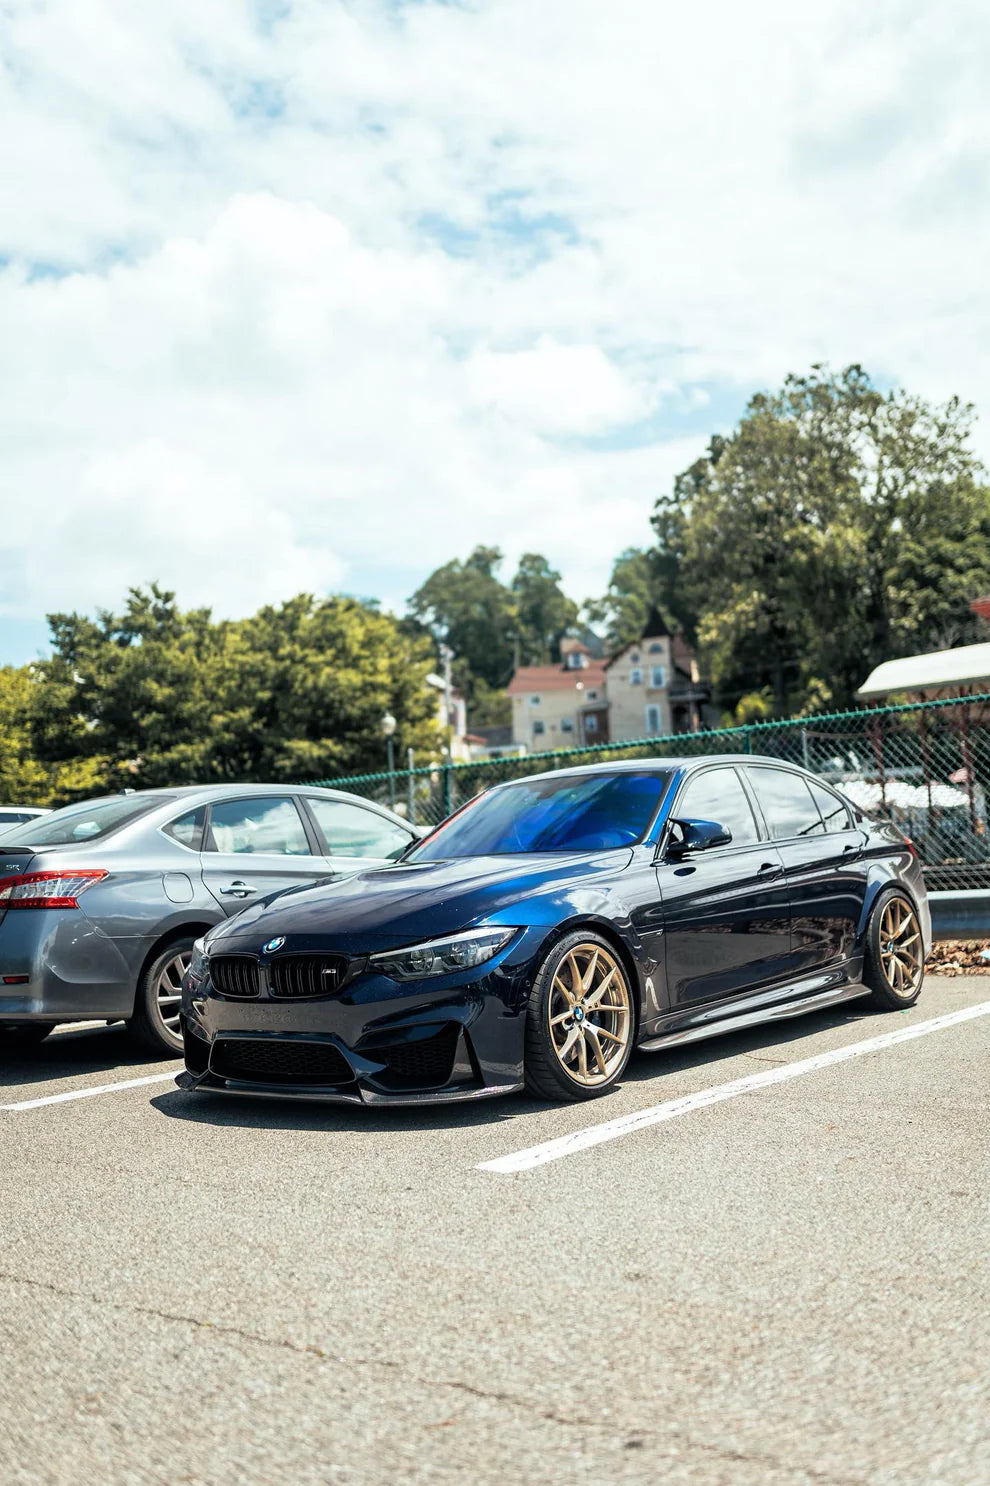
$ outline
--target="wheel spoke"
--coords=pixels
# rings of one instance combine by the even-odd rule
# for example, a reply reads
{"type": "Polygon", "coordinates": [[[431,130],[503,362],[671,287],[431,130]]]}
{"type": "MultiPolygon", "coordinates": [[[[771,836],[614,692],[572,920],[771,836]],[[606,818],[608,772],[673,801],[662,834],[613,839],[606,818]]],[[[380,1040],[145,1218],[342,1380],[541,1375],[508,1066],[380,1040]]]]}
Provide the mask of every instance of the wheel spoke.
{"type": "Polygon", "coordinates": [[[602,995],[612,987],[616,973],[616,967],[612,967],[591,994],[585,996],[584,1003],[587,1010],[599,1006],[602,995]]]}
{"type": "Polygon", "coordinates": [[[553,989],[560,992],[564,997],[569,1007],[573,1007],[575,1003],[575,998],[571,990],[565,986],[558,973],[553,982],[553,989]]]}
{"type": "Polygon", "coordinates": [[[580,982],[580,989],[583,994],[587,992],[591,987],[598,964],[599,958],[599,950],[595,948],[592,954],[586,971],[580,982]]]}
{"type": "Polygon", "coordinates": [[[587,1029],[599,1038],[603,1037],[612,1042],[622,1046],[624,1043],[625,1039],[611,1032],[597,1024],[586,1023],[587,1029]]]}
{"type": "Polygon", "coordinates": [[[591,1024],[585,1023],[587,1038],[591,1045],[598,1070],[603,1077],[607,1075],[607,1067],[597,1035],[597,1030],[591,1024]]]}
{"type": "Polygon", "coordinates": [[[580,1074],[583,1080],[587,1083],[588,1077],[588,1070],[586,1040],[585,1037],[579,1034],[577,1045],[578,1066],[580,1074]]]}
{"type": "Polygon", "coordinates": [[[558,1057],[564,1061],[581,1037],[580,1029],[575,1025],[568,1032],[563,1042],[558,1049],[558,1057]]]}
{"type": "Polygon", "coordinates": [[[569,1009],[555,1016],[551,1017],[550,1022],[551,1027],[562,1024],[570,1018],[572,1014],[569,1009]]]}

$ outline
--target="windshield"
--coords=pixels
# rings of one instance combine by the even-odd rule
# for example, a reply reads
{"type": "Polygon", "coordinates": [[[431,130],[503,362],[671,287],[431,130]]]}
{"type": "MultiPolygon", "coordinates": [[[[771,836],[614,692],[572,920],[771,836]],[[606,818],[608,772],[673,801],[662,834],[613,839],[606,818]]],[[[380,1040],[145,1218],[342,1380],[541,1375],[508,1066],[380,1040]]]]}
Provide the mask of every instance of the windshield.
{"type": "Polygon", "coordinates": [[[3,833],[4,850],[20,846],[51,846],[77,844],[101,839],[174,797],[166,795],[149,796],[143,794],[110,797],[68,806],[23,824],[3,833]]]}
{"type": "Polygon", "coordinates": [[[407,854],[405,861],[424,861],[497,854],[603,850],[635,843],[647,832],[671,776],[667,771],[629,772],[610,774],[565,775],[525,780],[484,793],[407,854]]]}

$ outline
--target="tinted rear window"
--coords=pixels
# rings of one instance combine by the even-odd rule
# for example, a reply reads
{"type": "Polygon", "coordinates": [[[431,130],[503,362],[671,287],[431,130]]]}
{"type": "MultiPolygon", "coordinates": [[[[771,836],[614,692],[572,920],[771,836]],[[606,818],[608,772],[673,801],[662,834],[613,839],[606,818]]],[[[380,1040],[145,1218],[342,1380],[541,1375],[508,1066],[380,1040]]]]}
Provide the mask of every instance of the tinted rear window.
{"type": "Polygon", "coordinates": [[[104,838],[173,798],[169,796],[132,795],[111,797],[65,807],[16,827],[4,835],[4,850],[19,846],[51,846],[80,844],[104,838]]]}

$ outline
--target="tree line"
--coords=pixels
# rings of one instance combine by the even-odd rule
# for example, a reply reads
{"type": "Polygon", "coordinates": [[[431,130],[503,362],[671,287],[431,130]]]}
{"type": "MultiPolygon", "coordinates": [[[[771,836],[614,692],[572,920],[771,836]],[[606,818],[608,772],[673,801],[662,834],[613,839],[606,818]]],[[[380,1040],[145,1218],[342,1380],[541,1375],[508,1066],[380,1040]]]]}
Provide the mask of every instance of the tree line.
{"type": "Polygon", "coordinates": [[[396,719],[395,742],[429,757],[443,742],[436,718],[436,696],[424,679],[435,667],[433,644],[372,604],[347,597],[316,598],[304,594],[239,621],[215,621],[208,609],[181,610],[174,594],[155,586],[131,590],[121,613],[100,612],[95,619],[76,614],[51,615],[52,656],[27,667],[0,669],[0,799],[56,804],[106,790],[231,781],[303,781],[384,769],[387,755],[381,719],[388,713],[396,719]]]}
{"type": "Polygon", "coordinates": [[[403,619],[381,612],[373,601],[303,595],[239,621],[215,621],[208,609],[180,610],[175,595],[156,586],[131,590],[121,613],[51,615],[52,655],[28,667],[0,669],[0,799],[56,803],[102,789],[230,780],[303,780],[377,770],[385,765],[384,712],[395,716],[398,757],[410,746],[427,757],[445,743],[427,677],[449,646],[455,683],[466,692],[473,726],[509,721],[504,689],[516,666],[555,662],[563,635],[578,633],[594,648],[610,654],[639,635],[652,605],[695,646],[721,713],[740,721],[854,706],[856,689],[876,663],[896,656],[974,641],[986,634],[969,601],[990,592],[990,488],[972,446],[973,409],[955,398],[938,406],[900,390],[880,390],[858,365],[836,373],[819,366],[751,399],[733,432],[712,437],[706,452],[655,500],[650,544],[618,554],[605,594],[577,601],[545,556],[528,552],[505,581],[500,549],[484,545],[437,568],[412,595],[403,619]]]}
{"type": "Polygon", "coordinates": [[[438,636],[446,634],[470,675],[491,689],[511,673],[514,642],[524,663],[556,657],[560,635],[579,618],[599,635],[608,654],[638,637],[652,605],[696,647],[718,709],[731,721],[855,706],[857,689],[874,666],[892,657],[973,642],[987,633],[969,607],[970,600],[990,592],[990,488],[971,444],[973,409],[955,398],[938,406],[900,390],[880,391],[855,364],[837,374],[817,365],[805,376],[789,376],[779,391],[754,395],[732,434],[712,436],[707,449],[657,500],[651,518],[654,542],[618,555],[605,594],[575,603],[562,592],[558,576],[541,557],[526,556],[510,585],[498,582],[498,549],[478,548],[466,562],[449,563],[432,574],[412,600],[411,610],[438,636]]]}

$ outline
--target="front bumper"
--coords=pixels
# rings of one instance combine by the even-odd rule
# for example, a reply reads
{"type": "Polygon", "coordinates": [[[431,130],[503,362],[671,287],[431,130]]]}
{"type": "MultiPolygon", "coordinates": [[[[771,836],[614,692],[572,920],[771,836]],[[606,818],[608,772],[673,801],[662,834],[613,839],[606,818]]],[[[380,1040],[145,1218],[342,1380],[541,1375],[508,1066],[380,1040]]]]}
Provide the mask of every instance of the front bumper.
{"type": "Polygon", "coordinates": [[[472,971],[403,984],[380,974],[359,974],[334,995],[292,1002],[263,996],[250,1000],[223,997],[206,981],[197,987],[187,980],[182,1016],[186,1068],[176,1081],[186,1091],[368,1105],[415,1105],[467,1101],[514,1092],[523,1086],[524,1017],[531,977],[530,955],[524,950],[472,971]]]}

